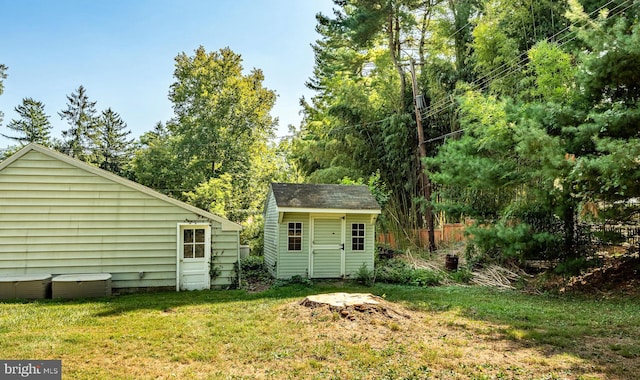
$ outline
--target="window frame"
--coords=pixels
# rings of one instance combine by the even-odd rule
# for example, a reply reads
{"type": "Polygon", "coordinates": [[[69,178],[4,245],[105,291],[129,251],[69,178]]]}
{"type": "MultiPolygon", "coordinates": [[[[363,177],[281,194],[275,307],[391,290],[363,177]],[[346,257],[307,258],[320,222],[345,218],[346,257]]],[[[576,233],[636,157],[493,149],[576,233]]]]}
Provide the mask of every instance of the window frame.
{"type": "Polygon", "coordinates": [[[206,258],[207,236],[206,238],[207,231],[207,227],[193,226],[186,226],[182,228],[182,259],[201,259],[206,258]],[[187,242],[187,231],[191,231],[191,240],[187,242]],[[188,246],[191,254],[187,255],[187,248],[188,246]],[[201,247],[201,252],[198,252],[197,247],[201,247]],[[200,237],[203,241],[197,241],[200,237]]]}
{"type": "Polygon", "coordinates": [[[303,243],[303,222],[291,221],[293,222],[287,222],[287,252],[301,252],[303,243]],[[297,240],[297,245],[296,243],[293,239],[297,240]]]}
{"type": "Polygon", "coordinates": [[[366,249],[366,223],[351,223],[351,250],[355,252],[364,252],[366,249]]]}

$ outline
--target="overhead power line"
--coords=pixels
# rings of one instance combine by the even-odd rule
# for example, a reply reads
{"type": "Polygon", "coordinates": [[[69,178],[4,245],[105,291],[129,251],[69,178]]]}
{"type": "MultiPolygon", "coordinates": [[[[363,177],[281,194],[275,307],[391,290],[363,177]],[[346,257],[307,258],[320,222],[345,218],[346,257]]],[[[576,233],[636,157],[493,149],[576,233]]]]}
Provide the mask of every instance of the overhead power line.
{"type": "MultiPolygon", "coordinates": [[[[483,88],[491,82],[508,76],[518,69],[522,68],[527,61],[528,52],[522,52],[519,57],[503,64],[489,73],[483,76],[470,85],[479,89],[483,88]],[[513,67],[509,65],[517,60],[519,60],[513,67]],[[494,73],[498,70],[502,70],[496,73],[494,73]]],[[[456,103],[449,98],[446,98],[432,107],[420,116],[424,118],[431,117],[445,110],[456,103]]],[[[615,16],[624,12],[634,5],[634,0],[626,0],[610,10],[610,17],[615,16]],[[619,10],[620,7],[624,7],[623,9],[619,10]]],[[[562,46],[576,39],[577,37],[577,31],[572,31],[556,41],[558,46],[562,46]]],[[[465,129],[455,131],[433,138],[424,141],[424,144],[444,139],[451,136],[463,133],[465,129]]],[[[552,40],[573,26],[573,23],[552,36],[547,39],[552,40]]],[[[598,12],[616,0],[610,0],[609,2],[589,14],[589,18],[598,12]]]]}
{"type": "MultiPolygon", "coordinates": [[[[472,88],[480,89],[483,88],[491,82],[505,77],[509,75],[527,61],[528,52],[523,52],[518,56],[507,62],[506,62],[480,77],[470,84],[472,88]]],[[[456,102],[448,98],[444,98],[430,106],[428,110],[423,114],[423,118],[431,117],[445,110],[456,102]]],[[[575,39],[577,31],[572,31],[556,41],[556,38],[570,29],[575,24],[571,24],[546,39],[549,41],[555,41],[560,46],[567,44],[575,39]]],[[[632,6],[634,0],[626,0],[610,10],[612,16],[620,14],[632,6]],[[616,12],[617,9],[628,3],[631,3],[622,10],[616,12]]],[[[611,0],[597,9],[589,13],[589,18],[604,9],[616,0],[611,0]]]]}
{"type": "MultiPolygon", "coordinates": [[[[505,78],[521,67],[528,59],[528,52],[523,52],[518,56],[483,75],[470,84],[472,88],[480,89],[483,88],[493,81],[505,78]]],[[[437,115],[456,103],[452,98],[448,97],[440,100],[430,106],[425,112],[420,114],[423,119],[437,115]]],[[[574,40],[577,32],[573,31],[559,38],[558,37],[569,30],[575,24],[570,24],[546,39],[562,46],[574,40]]],[[[387,121],[391,117],[386,117],[375,121],[343,125],[339,129],[362,128],[371,125],[387,121]]],[[[633,5],[634,0],[626,0],[610,10],[610,16],[614,16],[623,12],[633,5]],[[627,3],[632,3],[619,12],[614,11],[627,3]]],[[[440,140],[457,134],[464,133],[463,129],[432,138],[424,141],[423,144],[440,140]]],[[[597,9],[589,13],[589,17],[591,17],[616,1],[617,0],[610,0],[597,9]]],[[[455,36],[471,24],[471,20],[464,25],[449,35],[446,39],[449,39],[455,36]]],[[[281,140],[294,137],[293,135],[288,135],[284,136],[276,136],[269,139],[281,140]]]]}

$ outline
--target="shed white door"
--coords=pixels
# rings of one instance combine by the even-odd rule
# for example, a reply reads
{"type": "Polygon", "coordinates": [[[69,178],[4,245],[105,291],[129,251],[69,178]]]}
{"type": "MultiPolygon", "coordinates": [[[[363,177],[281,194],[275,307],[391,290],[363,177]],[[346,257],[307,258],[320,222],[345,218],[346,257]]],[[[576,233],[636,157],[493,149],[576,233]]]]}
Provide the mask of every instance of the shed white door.
{"type": "Polygon", "coordinates": [[[201,290],[210,288],[209,264],[211,253],[211,234],[209,225],[181,225],[178,230],[179,235],[178,266],[179,290],[201,290]]]}
{"type": "Polygon", "coordinates": [[[317,278],[334,278],[343,276],[344,272],[344,220],[341,218],[312,218],[311,271],[310,277],[317,278]]]}

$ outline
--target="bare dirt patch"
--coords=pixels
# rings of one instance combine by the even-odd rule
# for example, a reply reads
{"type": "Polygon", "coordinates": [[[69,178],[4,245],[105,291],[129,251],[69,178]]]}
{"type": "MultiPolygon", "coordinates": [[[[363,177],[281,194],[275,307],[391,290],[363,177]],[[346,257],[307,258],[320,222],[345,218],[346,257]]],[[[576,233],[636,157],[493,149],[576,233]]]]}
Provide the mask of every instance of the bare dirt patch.
{"type": "Polygon", "coordinates": [[[602,266],[590,270],[578,276],[571,278],[566,285],[560,289],[560,292],[576,292],[597,294],[602,293],[628,294],[638,294],[640,287],[640,256],[638,252],[633,253],[625,253],[620,255],[603,257],[604,262],[602,266]]]}
{"type": "MultiPolygon", "coordinates": [[[[302,339],[311,342],[333,342],[348,347],[362,347],[381,353],[387,352],[398,360],[410,360],[418,368],[428,368],[429,374],[426,378],[458,379],[483,378],[501,378],[518,379],[522,378],[599,379],[632,379],[624,374],[640,374],[640,363],[635,363],[636,358],[633,353],[625,357],[625,351],[633,350],[633,343],[623,339],[615,342],[600,338],[588,338],[574,348],[562,349],[552,345],[536,343],[511,326],[497,324],[464,316],[457,310],[434,312],[410,309],[401,304],[390,302],[380,297],[372,296],[374,303],[334,304],[305,300],[300,300],[283,305],[280,309],[280,318],[284,320],[296,320],[302,339]],[[624,370],[620,372],[611,370],[611,365],[624,370]]],[[[324,366],[332,364],[323,362],[324,366]]]]}

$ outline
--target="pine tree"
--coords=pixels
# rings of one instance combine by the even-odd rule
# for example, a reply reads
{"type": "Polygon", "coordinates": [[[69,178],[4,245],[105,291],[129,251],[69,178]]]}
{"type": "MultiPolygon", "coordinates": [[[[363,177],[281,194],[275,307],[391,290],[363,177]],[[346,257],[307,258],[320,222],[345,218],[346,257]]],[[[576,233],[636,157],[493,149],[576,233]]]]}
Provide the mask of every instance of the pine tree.
{"type": "Polygon", "coordinates": [[[50,138],[51,126],[49,119],[44,110],[44,104],[31,98],[24,98],[21,105],[14,107],[20,118],[11,120],[7,126],[7,128],[19,134],[18,136],[11,136],[3,134],[1,135],[11,140],[16,141],[23,145],[27,143],[35,142],[46,146],[50,146],[51,142],[50,138]]]}
{"type": "Polygon", "coordinates": [[[579,110],[583,118],[579,122],[567,129],[571,142],[569,153],[575,155],[575,164],[570,177],[574,185],[573,191],[586,201],[607,205],[601,216],[609,220],[624,223],[627,219],[640,214],[640,209],[634,201],[640,197],[640,105],[640,75],[637,70],[640,57],[640,26],[636,17],[620,17],[614,20],[601,19],[591,28],[585,30],[581,37],[590,47],[583,52],[583,67],[578,74],[578,88],[582,89],[583,101],[579,110]]]}
{"type": "Polygon", "coordinates": [[[119,114],[109,108],[102,112],[98,119],[98,133],[96,154],[99,162],[99,167],[110,172],[121,175],[127,162],[129,161],[132,155],[132,148],[133,140],[127,137],[132,133],[127,128],[127,124],[122,120],[119,114]]]}
{"type": "Polygon", "coordinates": [[[64,141],[61,148],[63,153],[82,160],[88,162],[96,163],[95,150],[97,135],[96,109],[95,108],[96,102],[90,102],[85,89],[81,84],[75,92],[67,96],[68,103],[67,109],[58,113],[62,120],[66,119],[71,128],[62,132],[64,141]]]}

